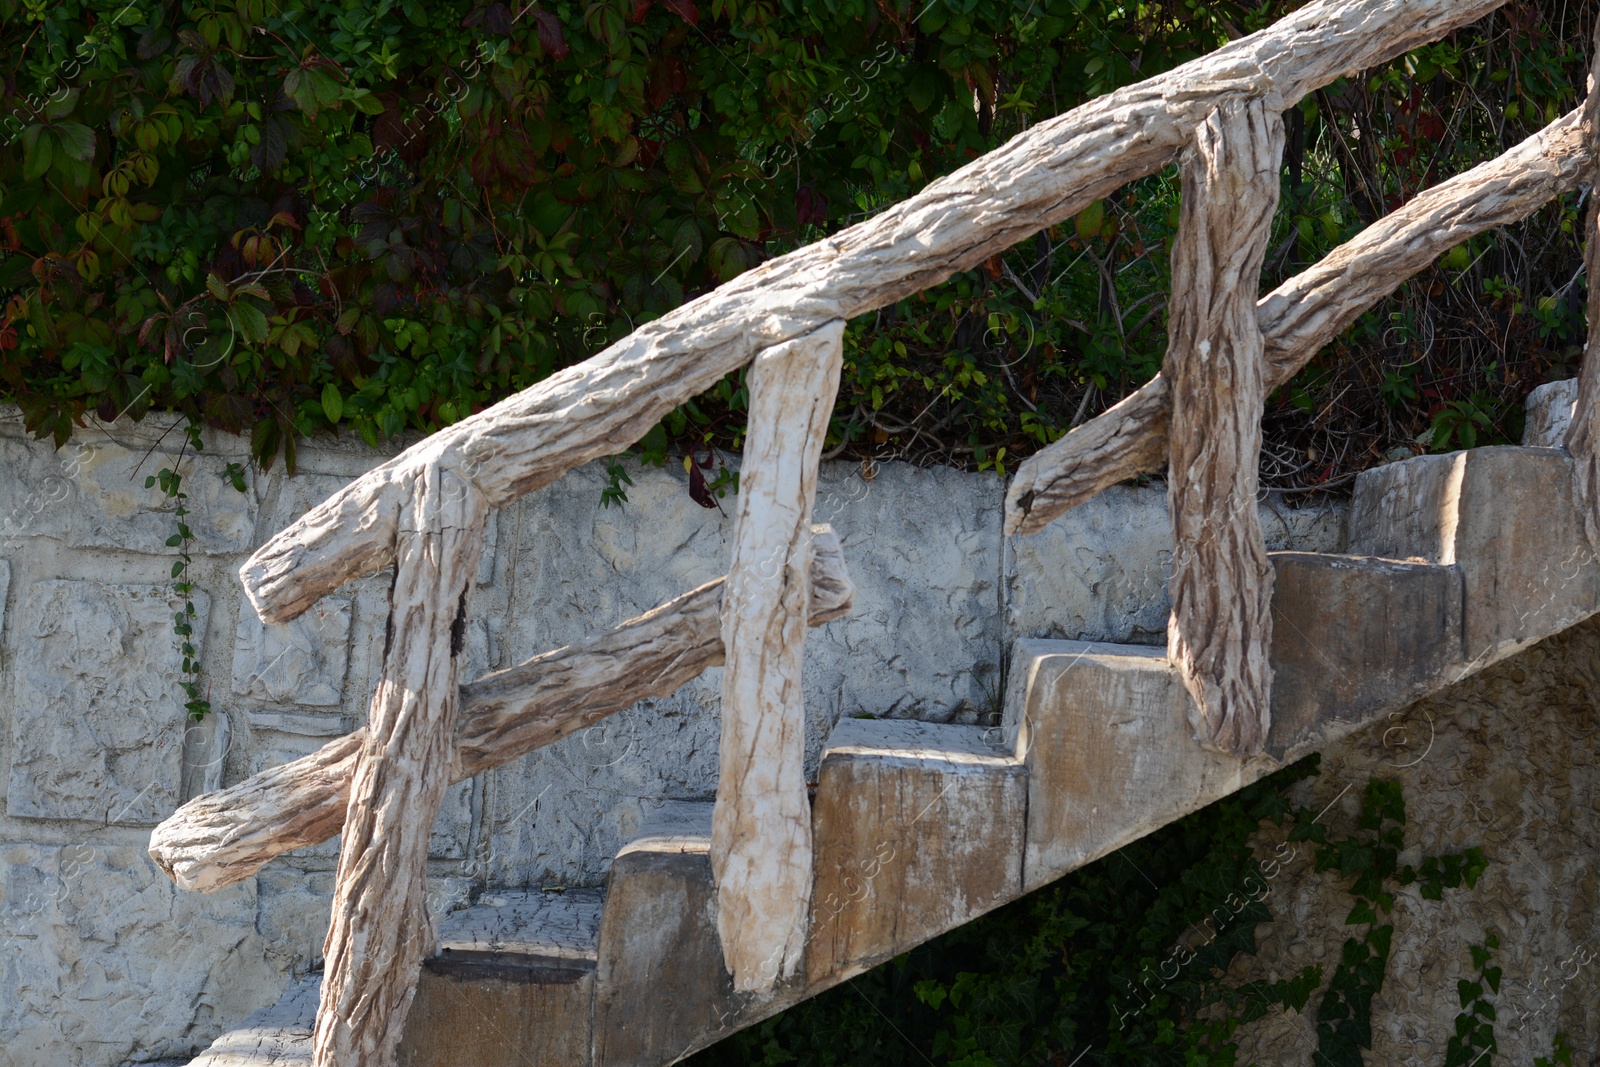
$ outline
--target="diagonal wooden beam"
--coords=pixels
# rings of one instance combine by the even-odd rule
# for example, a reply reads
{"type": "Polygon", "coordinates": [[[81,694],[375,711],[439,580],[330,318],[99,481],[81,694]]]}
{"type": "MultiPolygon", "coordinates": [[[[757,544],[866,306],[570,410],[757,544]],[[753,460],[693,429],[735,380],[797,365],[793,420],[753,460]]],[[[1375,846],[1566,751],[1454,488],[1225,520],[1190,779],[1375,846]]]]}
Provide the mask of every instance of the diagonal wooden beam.
{"type": "MultiPolygon", "coordinates": [[[[720,629],[724,579],[719,578],[606,632],[462,685],[455,737],[456,757],[449,771],[452,783],[474,776],[580,731],[646,698],[668,696],[707,669],[725,662],[720,629]]],[[[350,784],[367,736],[364,729],[329,742],[318,751],[188,802],[152,831],[148,854],[181,888],[208,892],[245,881],[276,856],[328,840],[340,833],[347,814],[350,784]]],[[[808,625],[817,626],[847,614],[855,598],[838,537],[828,525],[812,526],[808,625]]]]}
{"type": "Polygon", "coordinates": [[[808,335],[833,319],[850,319],[945,280],[1077,212],[1129,181],[1155,172],[1174,159],[1213,105],[1226,98],[1261,97],[1272,111],[1286,109],[1320,86],[1387,61],[1488,14],[1505,0],[1314,0],[1277,23],[1205,56],[1037,125],[870,220],[767,263],[644,326],[594,357],[436,434],[347,486],[258,549],[240,570],[246,593],[264,621],[290,620],[343,583],[392,563],[404,482],[429,465],[457,471],[496,507],[550,483],[572,468],[636,442],[669,411],[753,359],[758,351],[808,335]]]}
{"type": "MultiPolygon", "coordinates": [[[[1264,339],[1268,392],[1280,386],[1363,313],[1452,248],[1481,232],[1522,221],[1549,201],[1591,180],[1597,151],[1582,135],[1581,111],[1573,111],[1508,152],[1424,192],[1257,302],[1257,316],[1264,339]]],[[[1031,534],[1111,485],[1163,468],[1168,454],[1169,382],[1159,375],[1130,396],[1020,464],[1006,496],[1006,534],[1031,534]]]]}
{"type": "Polygon", "coordinates": [[[1207,747],[1246,757],[1264,748],[1270,717],[1271,570],[1256,505],[1264,387],[1263,343],[1254,304],[1278,199],[1284,130],[1281,117],[1257,100],[1220,105],[1198,128],[1193,148],[1183,157],[1180,223],[1173,250],[1168,349],[1163,370],[1171,384],[1173,406],[1168,494],[1174,546],[1169,587],[1173,605],[1167,653],[1194,700],[1196,737],[1207,747]]]}

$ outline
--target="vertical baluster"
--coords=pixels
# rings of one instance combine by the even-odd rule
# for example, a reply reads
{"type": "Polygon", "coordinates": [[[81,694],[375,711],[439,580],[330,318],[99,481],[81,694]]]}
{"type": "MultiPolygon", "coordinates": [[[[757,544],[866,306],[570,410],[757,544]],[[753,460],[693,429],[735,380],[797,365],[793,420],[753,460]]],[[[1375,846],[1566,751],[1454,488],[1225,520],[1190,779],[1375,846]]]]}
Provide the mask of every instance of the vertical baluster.
{"type": "Polygon", "coordinates": [[[1269,724],[1271,597],[1272,577],[1256,507],[1263,396],[1263,345],[1255,308],[1264,253],[1278,199],[1284,131],[1280,116],[1256,100],[1222,104],[1202,123],[1182,163],[1181,221],[1173,252],[1168,351],[1163,371],[1172,386],[1169,503],[1174,536],[1169,653],[1197,705],[1196,737],[1206,746],[1243,755],[1261,751],[1269,724]]]}
{"type": "Polygon", "coordinates": [[[326,969],[314,1040],[315,1067],[391,1067],[396,1061],[399,1040],[422,961],[433,945],[425,903],[425,868],[430,832],[451,775],[463,620],[482,545],[488,507],[479,492],[453,474],[429,466],[417,479],[400,517],[396,567],[382,672],[372,699],[366,738],[352,781],[325,955],[326,969]]]}
{"type": "MultiPolygon", "coordinates": [[[[1586,217],[1584,260],[1587,279],[1587,338],[1572,418],[1564,444],[1574,457],[1575,491],[1591,546],[1600,551],[1600,343],[1600,249],[1600,196],[1592,189],[1586,217]]],[[[1592,149],[1600,148],[1600,23],[1597,24],[1588,95],[1584,104],[1584,135],[1592,149]]],[[[1591,177],[1600,183],[1600,173],[1591,177]]]]}
{"type": "Polygon", "coordinates": [[[813,868],[810,813],[803,770],[805,726],[801,663],[809,585],[806,561],[819,458],[839,381],[843,322],[835,321],[808,335],[763,351],[755,359],[748,374],[748,425],[737,504],[733,558],[724,596],[722,628],[727,657],[723,682],[719,788],[714,813],[711,861],[718,887],[718,925],[726,964],[740,992],[759,992],[796,973],[803,950],[813,868]]]}

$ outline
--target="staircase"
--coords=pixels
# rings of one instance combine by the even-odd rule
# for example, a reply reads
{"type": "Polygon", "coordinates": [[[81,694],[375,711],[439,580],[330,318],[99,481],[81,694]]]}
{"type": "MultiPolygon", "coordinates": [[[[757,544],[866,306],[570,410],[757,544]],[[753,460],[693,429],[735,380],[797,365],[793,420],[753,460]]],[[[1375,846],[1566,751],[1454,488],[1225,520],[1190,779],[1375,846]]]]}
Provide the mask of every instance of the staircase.
{"type": "MultiPolygon", "coordinates": [[[[1267,553],[1256,506],[1263,401],[1369,308],[1472,235],[1518,220],[1593,178],[1600,67],[1590,102],[1497,158],[1422,192],[1263,298],[1257,284],[1278,200],[1286,108],[1340,77],[1380,65],[1493,11],[1504,0],[1313,0],[1269,28],[1044,122],[866,221],[760,266],[640,328],[592,358],[448,427],[349,484],[256,550],[239,575],[262,622],[288,622],[348,581],[393,567],[387,644],[365,727],[310,755],[187,802],[152,833],[150,855],[184,888],[205,891],[240,882],[280,853],[343,835],[321,991],[306,983],[194,1062],[210,1066],[314,1061],[317,1067],[468,1064],[652,1065],[670,1063],[1082,865],[1600,610],[1600,349],[1584,363],[1571,403],[1551,401],[1529,444],[1414,458],[1362,474],[1350,515],[1349,555],[1267,553]],[[812,798],[805,783],[801,669],[806,628],[849,609],[851,591],[836,538],[809,523],[850,320],[940,282],[1176,160],[1183,186],[1162,374],[1020,464],[1006,491],[1006,533],[1028,535],[1109,485],[1167,469],[1173,537],[1168,648],[1025,640],[1013,646],[1001,726],[992,729],[851,718],[834,727],[812,798]],[[747,367],[748,417],[728,574],[616,628],[462,686],[460,646],[490,513],[639,438],[669,410],[747,367]],[[426,838],[449,784],[558,739],[648,696],[666,694],[712,665],[723,664],[717,800],[667,803],[614,860],[604,892],[487,896],[427,939],[426,838]]],[[[1589,276],[1600,277],[1600,241],[1588,242],[1589,276]]],[[[1591,336],[1600,336],[1600,302],[1590,301],[1591,336]]]]}
{"type": "MultiPolygon", "coordinates": [[[[815,890],[803,972],[766,995],[737,995],[722,962],[710,862],[711,802],[668,801],[617,855],[604,891],[491,892],[441,925],[439,952],[425,962],[400,1051],[406,1066],[653,1067],[677,1060],[1035,889],[1384,716],[1600,611],[1600,572],[1572,496],[1572,458],[1556,447],[1489,447],[1404,461],[1368,471],[1357,480],[1350,516],[1350,555],[1274,552],[1272,724],[1265,755],[1242,759],[1202,749],[1193,740],[1191,699],[1161,648],[1025,639],[1013,649],[1001,728],[845,717],[827,740],[814,799],[815,890]]],[[[313,975],[192,1062],[192,1067],[309,1064],[318,979],[313,975]]]]}

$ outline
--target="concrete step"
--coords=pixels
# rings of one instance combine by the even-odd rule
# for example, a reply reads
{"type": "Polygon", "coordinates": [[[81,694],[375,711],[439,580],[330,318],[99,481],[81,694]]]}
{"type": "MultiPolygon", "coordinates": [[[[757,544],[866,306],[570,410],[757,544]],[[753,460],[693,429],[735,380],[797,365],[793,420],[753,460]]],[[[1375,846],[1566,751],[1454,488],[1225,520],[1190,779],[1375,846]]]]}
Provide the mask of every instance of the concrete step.
{"type": "Polygon", "coordinates": [[[815,989],[843,981],[1017,897],[1022,893],[1022,859],[1026,804],[1026,771],[1000,744],[999,730],[898,720],[844,719],[833,728],[823,753],[814,808],[815,874],[811,926],[806,947],[808,983],[815,989]]]}
{"type": "Polygon", "coordinates": [[[1357,478],[1349,522],[1351,552],[1459,566],[1464,577],[1464,653],[1470,670],[1480,669],[1600,611],[1600,564],[1588,543],[1572,492],[1572,458],[1560,449],[1499,446],[1405,460],[1365,472],[1357,478]]]}
{"type": "Polygon", "coordinates": [[[736,995],[724,966],[716,924],[715,891],[709,857],[713,803],[670,801],[643,823],[638,836],[621,850],[612,865],[600,930],[594,1018],[594,1063],[616,1067],[672,1063],[728,1034],[799,1000],[801,992],[793,981],[765,999],[736,995]]]}
{"type": "Polygon", "coordinates": [[[276,1003],[252,1014],[237,1028],[221,1036],[200,1056],[190,1061],[190,1067],[309,1067],[312,1061],[312,1037],[320,996],[321,974],[312,974],[291,986],[276,1003]]]}
{"type": "Polygon", "coordinates": [[[1006,741],[1026,769],[1028,794],[1023,873],[1024,889],[1034,889],[1247,785],[1290,761],[1453,681],[1462,671],[1462,572],[1457,566],[1305,553],[1270,553],[1274,571],[1273,707],[1267,754],[1246,760],[1204,750],[1193,739],[1196,708],[1162,648],[1067,641],[1020,640],[1014,647],[1005,714],[1006,741]]]}
{"type": "MultiPolygon", "coordinates": [[[[601,902],[599,890],[571,890],[561,893],[517,891],[486,894],[477,905],[447,917],[439,926],[440,953],[424,962],[400,1050],[400,1067],[472,1067],[503,1064],[530,1067],[578,1067],[589,1062],[591,1013],[601,902]]],[[[289,988],[277,1003],[250,1016],[241,1026],[218,1039],[190,1067],[303,1067],[312,1063],[312,1037],[323,976],[315,973],[289,988]]]]}
{"type": "Polygon", "coordinates": [[[400,1067],[464,1067],[479,1064],[522,1064],[528,1067],[580,1067],[590,1062],[591,1018],[602,899],[599,890],[569,890],[562,892],[519,891],[486,893],[476,905],[448,917],[439,927],[440,952],[424,963],[401,1049],[400,1067]]]}

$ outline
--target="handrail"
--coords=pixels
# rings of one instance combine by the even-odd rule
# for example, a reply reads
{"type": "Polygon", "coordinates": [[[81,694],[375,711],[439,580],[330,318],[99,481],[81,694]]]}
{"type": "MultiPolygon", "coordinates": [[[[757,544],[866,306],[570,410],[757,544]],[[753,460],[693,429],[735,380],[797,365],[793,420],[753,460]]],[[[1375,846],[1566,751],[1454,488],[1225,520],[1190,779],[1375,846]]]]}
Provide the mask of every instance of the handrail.
{"type": "MultiPolygon", "coordinates": [[[[1598,156],[1585,132],[1579,107],[1504,154],[1429,189],[1374,224],[1258,301],[1258,321],[1264,338],[1269,390],[1280,386],[1362,314],[1445,253],[1479,233],[1523,220],[1543,205],[1593,179],[1598,156]]],[[[1006,496],[1006,534],[1031,534],[1111,485],[1164,468],[1167,458],[1168,382],[1159,375],[1139,390],[1021,463],[1006,496]]]]}
{"type": "Polygon", "coordinates": [[[868,221],[756,268],[640,329],[595,356],[432,436],[347,486],[262,546],[240,570],[245,592],[265,622],[286,622],[346,581],[392,564],[400,514],[416,472],[433,465],[455,470],[497,507],[553,481],[567,470],[634,444],[669,411],[749,362],[759,350],[812,334],[834,319],[849,319],[929,287],[1076,213],[1127,182],[1155,172],[1173,160],[1218,101],[1255,96],[1280,112],[1334,79],[1387,61],[1485,15],[1505,0],[1316,0],[1274,25],[1151,79],[1117,91],[1036,126],[868,221]]]}
{"type": "MultiPolygon", "coordinates": [[[[315,1062],[389,1067],[419,960],[426,831],[448,781],[554,740],[660,686],[677,684],[724,657],[721,775],[710,857],[718,888],[718,927],[735,990],[759,995],[798,973],[812,869],[809,804],[804,790],[800,669],[804,627],[849,602],[836,542],[810,534],[818,459],[837,380],[844,321],[947,279],[1180,157],[1185,200],[1175,248],[1170,340],[1163,375],[1024,463],[1006,494],[1006,533],[1031,532],[1108,485],[1171,461],[1174,565],[1168,656],[1197,708],[1196,741],[1245,758],[1260,753],[1268,728],[1271,570],[1255,509],[1262,400],[1362,313],[1450,248],[1484,230],[1516,221],[1595,174],[1597,87],[1585,105],[1498,158],[1424,192],[1258,302],[1253,300],[1276,197],[1284,130],[1278,114],[1321,85],[1389,60],[1490,12],[1504,0],[1316,0],[1275,25],[1192,62],[1042,123],[874,218],[757,268],[635,332],[599,354],[433,436],[349,484],[254,552],[239,574],[263,621],[286,622],[349,579],[397,564],[388,649],[369,727],[308,757],[188,804],[152,834],[151,855],[186,887],[212,889],[238,881],[274,855],[339,831],[344,832],[315,1062]],[[700,589],[614,631],[468,687],[458,686],[458,640],[486,512],[636,441],[669,410],[752,361],[751,433],[728,584],[700,589]],[[614,677],[628,662],[646,667],[641,677],[614,677]]],[[[1600,412],[1581,400],[1569,441],[1580,462],[1579,493],[1593,532],[1600,503],[1584,494],[1600,477],[1600,412]]],[[[1591,295],[1600,293],[1600,211],[1590,210],[1591,295]]],[[[1600,394],[1600,354],[1589,352],[1579,398],[1600,394]]],[[[1600,318],[1599,297],[1590,301],[1591,336],[1600,318]]]]}

